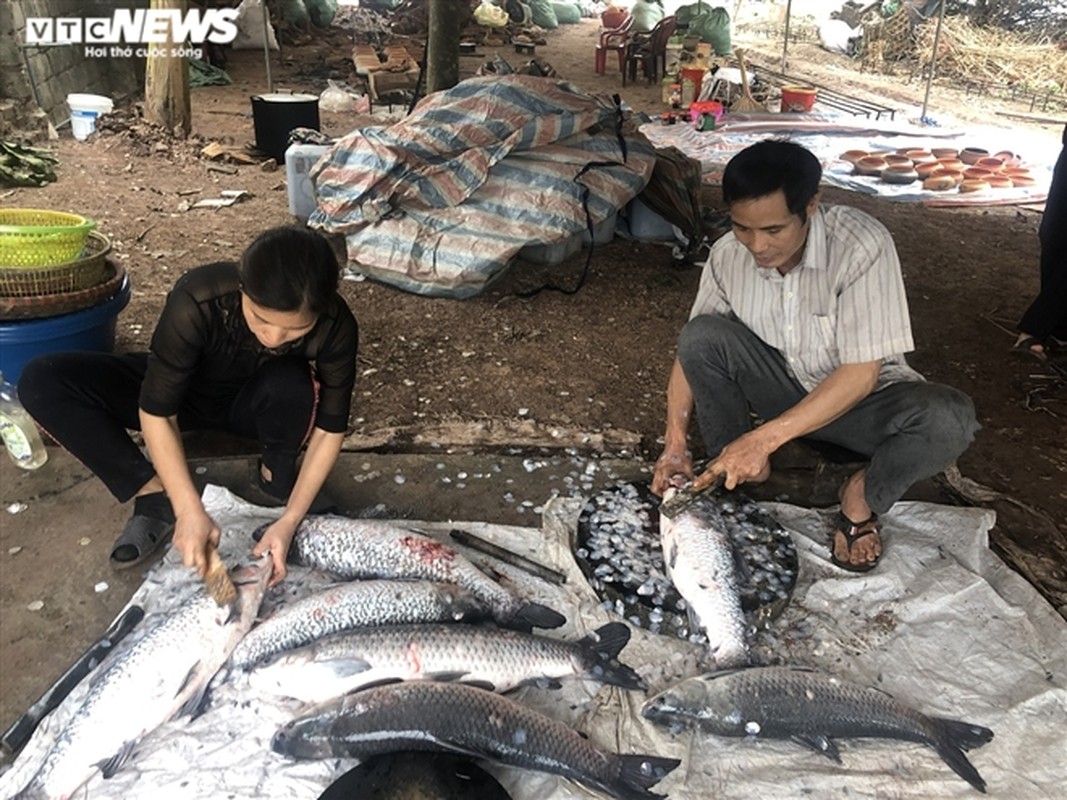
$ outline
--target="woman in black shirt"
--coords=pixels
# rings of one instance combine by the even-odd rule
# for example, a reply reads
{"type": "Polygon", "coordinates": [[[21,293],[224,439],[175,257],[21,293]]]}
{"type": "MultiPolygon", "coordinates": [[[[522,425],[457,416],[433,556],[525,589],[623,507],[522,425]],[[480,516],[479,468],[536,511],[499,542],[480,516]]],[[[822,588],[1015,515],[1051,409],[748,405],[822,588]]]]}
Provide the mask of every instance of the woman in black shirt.
{"type": "Polygon", "coordinates": [[[134,512],[110,555],[113,565],[121,569],[144,562],[171,533],[185,564],[205,574],[207,542],[218,544],[220,529],[205,511],[186,462],[180,432],[195,429],[224,430],[260,441],[260,485],[286,504],[282,516],[268,528],[252,554],[270,553],[274,563],[273,584],[286,575],[285,558],[296,526],[307,513],[339,455],[347,425],[354,383],[358,336],[357,323],[337,289],[340,268],[325,238],[302,227],[280,227],[263,232],[245,251],[239,263],[219,262],[192,269],[180,278],[170,292],[147,353],[118,354],[78,352],[47,354],[27,363],[19,382],[20,398],[39,425],[98,476],[121,503],[134,498],[134,512]],[[129,436],[127,429],[141,429],[151,462],[129,436]],[[307,446],[298,470],[296,457],[307,446]]]}

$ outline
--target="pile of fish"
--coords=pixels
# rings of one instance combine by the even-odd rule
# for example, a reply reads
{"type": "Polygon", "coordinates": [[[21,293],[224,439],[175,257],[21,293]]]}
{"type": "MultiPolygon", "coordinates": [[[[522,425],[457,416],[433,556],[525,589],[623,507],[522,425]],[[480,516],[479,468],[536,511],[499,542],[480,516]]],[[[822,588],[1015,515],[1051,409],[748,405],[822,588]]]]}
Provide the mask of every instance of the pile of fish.
{"type": "Polygon", "coordinates": [[[331,515],[306,517],[297,527],[288,557],[295,563],[328,572],[343,580],[372,578],[419,579],[454,584],[468,591],[484,603],[495,620],[505,626],[520,629],[560,627],[566,620],[561,614],[540,604],[529,602],[481,570],[450,545],[387,520],[357,519],[331,515]]]}
{"type": "MultiPolygon", "coordinates": [[[[626,619],[630,624],[698,643],[706,642],[705,632],[693,625],[688,613],[689,603],[669,577],[664,557],[658,499],[642,484],[622,483],[593,495],[581,510],[574,549],[576,561],[604,606],[626,619]]],[[[737,491],[709,490],[701,494],[689,513],[705,518],[697,524],[726,536],[720,542],[731,546],[730,559],[736,572],[736,593],[748,627],[764,626],[785,608],[797,579],[798,559],[795,545],[786,530],[753,501],[737,491]]]]}
{"type": "Polygon", "coordinates": [[[684,680],[647,701],[641,712],[649,720],[675,728],[694,727],[717,735],[794,739],[840,763],[840,755],[833,738],[879,737],[918,742],[933,747],[949,767],[978,791],[985,792],[986,784],[964,753],[992,741],[993,731],[980,725],[943,718],[930,717],[880,691],[846,682],[832,676],[799,667],[753,667],[745,669],[721,671],[684,680]]]}

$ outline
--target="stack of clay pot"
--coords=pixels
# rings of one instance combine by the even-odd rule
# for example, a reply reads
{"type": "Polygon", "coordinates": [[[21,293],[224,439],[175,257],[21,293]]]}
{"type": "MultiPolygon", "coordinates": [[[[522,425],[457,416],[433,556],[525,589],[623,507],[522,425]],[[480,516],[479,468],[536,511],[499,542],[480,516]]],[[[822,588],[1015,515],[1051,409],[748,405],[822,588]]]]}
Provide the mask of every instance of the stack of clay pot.
{"type": "Polygon", "coordinates": [[[853,164],[853,174],[880,178],[884,182],[894,184],[908,184],[918,180],[922,182],[923,189],[931,191],[946,191],[957,189],[961,192],[981,191],[992,188],[1006,188],[1032,186],[1035,182],[1027,169],[1021,166],[1021,157],[1005,150],[992,155],[980,148],[970,147],[959,150],[947,147],[936,147],[928,150],[915,148],[902,148],[892,153],[874,153],[858,150],[850,150],[841,154],[840,158],[853,164]]]}

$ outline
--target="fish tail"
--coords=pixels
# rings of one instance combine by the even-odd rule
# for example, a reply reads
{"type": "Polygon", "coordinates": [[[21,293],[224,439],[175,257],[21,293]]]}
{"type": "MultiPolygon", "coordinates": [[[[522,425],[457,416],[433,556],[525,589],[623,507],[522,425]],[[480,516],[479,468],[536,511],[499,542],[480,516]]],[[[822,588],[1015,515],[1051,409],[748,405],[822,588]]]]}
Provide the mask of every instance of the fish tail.
{"type": "Polygon", "coordinates": [[[610,787],[613,793],[622,800],[648,800],[652,798],[662,798],[666,796],[649,791],[649,787],[657,783],[680,764],[679,759],[657,757],[646,755],[619,755],[618,759],[619,765],[619,777],[615,784],[610,787]]]}
{"type": "Polygon", "coordinates": [[[588,674],[599,681],[627,689],[644,689],[648,687],[633,669],[617,660],[619,654],[629,641],[631,636],[630,629],[622,622],[612,622],[603,626],[584,638],[579,643],[584,655],[588,674]]]}
{"type": "Polygon", "coordinates": [[[517,610],[507,621],[508,627],[527,631],[532,628],[553,629],[562,626],[566,621],[566,617],[553,609],[538,603],[526,603],[517,610]]]}
{"type": "Polygon", "coordinates": [[[936,717],[933,721],[936,726],[938,735],[933,744],[938,753],[948,766],[974,788],[982,793],[986,793],[986,783],[977,770],[966,757],[964,751],[979,747],[989,742],[993,737],[993,731],[980,725],[936,717]]]}

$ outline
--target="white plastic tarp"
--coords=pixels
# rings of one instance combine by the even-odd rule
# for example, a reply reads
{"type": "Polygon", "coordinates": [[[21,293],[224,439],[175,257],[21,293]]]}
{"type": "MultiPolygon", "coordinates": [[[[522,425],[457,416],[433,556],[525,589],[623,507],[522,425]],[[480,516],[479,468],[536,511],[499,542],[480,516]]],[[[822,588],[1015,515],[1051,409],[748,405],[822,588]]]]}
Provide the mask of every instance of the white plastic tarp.
{"type": "MultiPolygon", "coordinates": [[[[791,605],[760,640],[757,652],[785,663],[808,665],[863,684],[879,687],[926,712],[982,724],[995,730],[993,742],[968,754],[989,785],[989,796],[1019,800],[1058,797],[1067,785],[1067,623],[1022,579],[988,550],[987,534],[995,519],[991,512],[905,501],[884,517],[887,550],[877,571],[862,575],[841,572],[826,561],[826,514],[782,503],[765,506],[795,536],[802,565],[791,605]]],[[[638,716],[645,695],[573,679],[556,691],[526,687],[515,695],[519,700],[575,726],[602,748],[680,758],[683,764],[654,789],[678,800],[717,798],[960,798],[977,795],[928,748],[916,744],[879,740],[843,741],[841,766],[792,742],[759,742],[686,733],[674,737],[638,716]]],[[[107,782],[96,775],[79,795],[97,800],[259,798],[266,800],[312,800],[357,762],[349,759],[293,762],[269,750],[272,733],[301,710],[295,703],[254,693],[246,682],[232,677],[217,681],[209,709],[195,720],[173,720],[144,738],[122,770],[107,782]]],[[[577,637],[613,619],[583,580],[569,548],[582,501],[557,498],[546,504],[541,529],[448,521],[407,523],[447,538],[447,531],[458,526],[566,573],[569,581],[560,588],[494,563],[531,598],[567,614],[569,623],[551,636],[577,637]]],[[[622,656],[656,690],[698,671],[700,651],[687,643],[637,630],[622,656]]],[[[248,554],[251,531],[278,513],[246,504],[221,488],[207,487],[204,504],[223,529],[222,554],[229,564],[248,554]]],[[[199,586],[171,551],[132,598],[149,612],[140,632],[199,586]]],[[[507,768],[489,767],[516,799],[594,797],[588,790],[553,776],[507,768]]],[[[43,754],[50,738],[76,708],[84,691],[78,689],[39,730],[11,771],[0,777],[0,797],[10,797],[43,754]]],[[[323,586],[327,579],[296,566],[283,586],[268,597],[264,610],[323,586]]]]}

